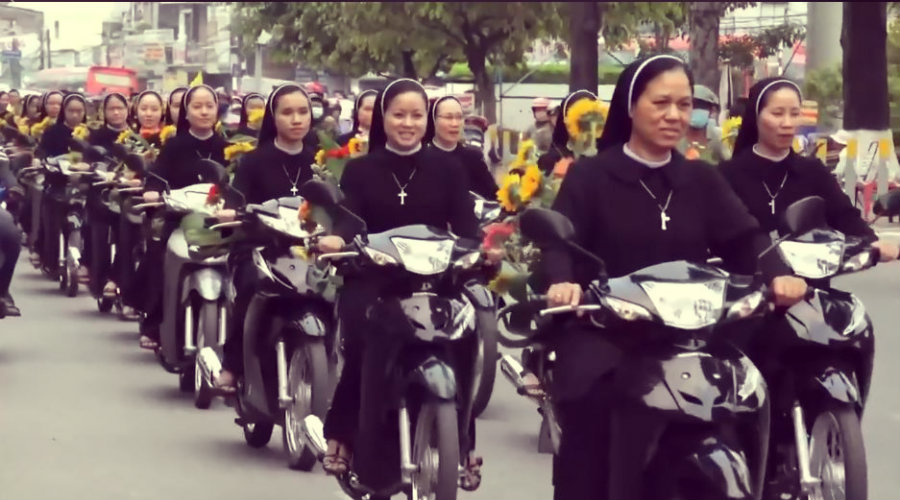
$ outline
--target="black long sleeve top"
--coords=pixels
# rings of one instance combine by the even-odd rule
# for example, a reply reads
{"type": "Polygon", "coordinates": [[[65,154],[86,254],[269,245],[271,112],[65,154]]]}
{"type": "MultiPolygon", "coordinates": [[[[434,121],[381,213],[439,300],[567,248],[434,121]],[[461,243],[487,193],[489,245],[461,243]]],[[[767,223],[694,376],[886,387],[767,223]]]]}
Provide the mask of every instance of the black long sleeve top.
{"type": "MultiPolygon", "coordinates": [[[[198,162],[202,159],[209,159],[225,165],[224,152],[227,142],[218,134],[213,134],[210,138],[201,140],[189,134],[171,137],[163,146],[153,169],[155,174],[167,180],[171,189],[179,189],[200,182],[200,172],[198,168],[198,162]]],[[[148,175],[146,187],[147,190],[161,191],[166,187],[160,180],[148,175]]]]}
{"type": "Polygon", "coordinates": [[[473,147],[459,145],[452,151],[447,151],[432,145],[427,146],[438,156],[445,156],[456,162],[460,165],[460,170],[468,177],[468,190],[474,192],[486,199],[491,200],[496,199],[498,188],[497,184],[486,163],[483,154],[477,149],[473,147]]]}
{"type": "MultiPolygon", "coordinates": [[[[478,224],[474,214],[473,202],[468,193],[468,181],[466,175],[460,175],[459,166],[448,157],[436,154],[426,147],[411,155],[404,156],[385,150],[379,150],[349,161],[342,175],[341,188],[345,196],[344,206],[365,221],[368,233],[376,233],[407,225],[422,224],[449,229],[462,238],[477,238],[478,224]],[[401,186],[405,186],[405,197],[401,197],[401,186]]],[[[346,218],[337,220],[335,233],[349,242],[356,234],[355,224],[346,218]]]]}
{"type": "Polygon", "coordinates": [[[765,230],[770,232],[777,229],[783,213],[793,203],[808,196],[820,196],[826,201],[826,219],[829,226],[846,234],[865,238],[873,241],[877,238],[874,231],[862,220],[859,210],[854,206],[825,166],[818,159],[801,157],[792,152],[782,161],[774,162],[747,149],[719,167],[734,191],[765,230]],[[769,193],[775,196],[774,213],[771,204],[772,198],[769,193]]]}
{"type": "Polygon", "coordinates": [[[244,195],[247,203],[258,204],[275,198],[295,196],[291,190],[295,182],[298,188],[313,178],[313,172],[311,166],[314,160],[313,154],[307,146],[298,154],[292,155],[276,147],[274,142],[270,142],[249,153],[241,159],[232,182],[232,186],[244,195]]]}

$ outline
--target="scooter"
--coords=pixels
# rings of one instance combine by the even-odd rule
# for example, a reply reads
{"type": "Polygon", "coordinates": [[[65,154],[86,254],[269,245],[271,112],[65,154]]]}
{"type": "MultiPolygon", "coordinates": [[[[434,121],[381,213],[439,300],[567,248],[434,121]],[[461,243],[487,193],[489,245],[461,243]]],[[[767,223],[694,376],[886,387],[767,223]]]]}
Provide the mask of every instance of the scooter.
{"type": "MultiPolygon", "coordinates": [[[[343,491],[355,499],[404,493],[410,498],[456,498],[465,449],[471,446],[469,431],[477,368],[476,316],[478,311],[494,312],[492,296],[475,280],[483,274],[483,259],[478,249],[461,246],[457,238],[442,228],[415,225],[402,227],[381,233],[358,236],[344,252],[319,255],[319,261],[337,262],[342,275],[378,276],[390,282],[389,291],[368,311],[369,319],[378,321],[377,343],[388,353],[385,382],[363,378],[363,392],[369,383],[376,384],[375,391],[386,396],[376,404],[364,397],[360,414],[373,417],[360,419],[360,433],[350,470],[336,478],[343,491]],[[384,414],[392,415],[396,423],[393,429],[382,424],[384,414]],[[384,460],[395,457],[394,465],[384,460]]],[[[339,209],[338,196],[329,184],[311,180],[303,186],[302,194],[316,205],[339,209]]],[[[326,449],[321,418],[310,414],[302,423],[304,441],[322,457],[326,449]]]]}
{"type": "Polygon", "coordinates": [[[773,393],[773,428],[784,431],[772,435],[773,462],[767,497],[796,498],[842,498],[859,500],[867,498],[867,465],[860,423],[870,386],[874,359],[874,338],[872,322],[862,302],[853,294],[830,287],[831,278],[872,268],[879,260],[879,253],[870,243],[830,229],[825,221],[825,204],[821,198],[813,197],[797,202],[809,205],[813,220],[799,221],[786,216],[777,248],[781,256],[797,276],[806,278],[813,288],[813,296],[787,310],[784,319],[789,328],[784,333],[786,347],[777,361],[782,373],[773,393]]]}
{"type": "MultiPolygon", "coordinates": [[[[508,306],[499,312],[505,327],[500,329],[500,343],[514,349],[552,340],[549,316],[582,312],[588,325],[601,335],[608,326],[630,336],[640,336],[640,349],[626,350],[614,377],[613,390],[619,403],[613,413],[611,456],[634,456],[623,451],[632,444],[626,439],[615,439],[628,431],[615,423],[639,421],[651,422],[644,431],[649,438],[646,457],[639,463],[612,461],[610,473],[610,498],[718,498],[741,499],[760,498],[764,478],[769,433],[769,399],[766,384],[755,365],[721,334],[724,325],[763,315],[772,305],[764,286],[754,277],[734,276],[706,263],[675,261],[651,266],[616,279],[599,278],[590,284],[582,305],[547,308],[545,296],[508,306]]],[[[530,209],[521,214],[520,224],[523,234],[542,248],[563,243],[600,262],[601,260],[573,243],[574,227],[564,215],[546,209],[530,209]]],[[[552,390],[546,401],[552,411],[552,390]]]]}
{"type": "MultiPolygon", "coordinates": [[[[299,213],[303,198],[287,197],[256,205],[248,205],[236,221],[213,225],[212,230],[239,226],[254,245],[252,260],[256,267],[259,287],[249,305],[244,323],[243,348],[244,372],[236,383],[236,423],[242,427],[248,445],[259,448],[268,444],[275,425],[281,425],[289,468],[310,471],[317,462],[316,454],[303,443],[300,423],[309,414],[324,419],[336,380],[335,370],[329,366],[329,344],[334,342],[334,286],[329,286],[330,268],[316,265],[307,255],[316,236],[324,232],[323,227],[302,222],[299,213]]],[[[207,346],[200,355],[206,385],[222,369],[216,353],[207,346]]]]}
{"type": "MultiPolygon", "coordinates": [[[[195,407],[207,410],[211,405],[214,394],[203,381],[202,369],[196,355],[201,348],[209,346],[221,349],[225,342],[226,324],[225,276],[228,248],[223,246],[211,252],[194,245],[190,245],[182,228],[178,228],[169,236],[164,262],[163,319],[160,330],[160,346],[156,353],[158,361],[166,371],[179,375],[179,388],[185,392],[193,391],[195,407]]],[[[200,183],[172,191],[165,180],[166,189],[161,202],[137,204],[135,210],[158,207],[162,208],[166,217],[181,220],[189,214],[213,215],[219,207],[210,197],[227,178],[224,167],[211,160],[201,160],[201,169],[206,171],[199,179],[200,183]]],[[[151,171],[146,171],[146,175],[155,176],[151,171]]]]}

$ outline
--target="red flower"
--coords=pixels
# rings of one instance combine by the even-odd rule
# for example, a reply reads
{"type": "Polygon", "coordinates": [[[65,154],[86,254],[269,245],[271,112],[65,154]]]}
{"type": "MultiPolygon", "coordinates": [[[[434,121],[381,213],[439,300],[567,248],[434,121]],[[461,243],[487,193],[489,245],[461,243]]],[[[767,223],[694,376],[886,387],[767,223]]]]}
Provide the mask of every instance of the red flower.
{"type": "Polygon", "coordinates": [[[328,158],[332,158],[341,159],[351,155],[351,153],[348,144],[340,148],[336,148],[326,151],[325,156],[328,158]]]}
{"type": "Polygon", "coordinates": [[[149,139],[155,135],[159,134],[160,133],[160,129],[159,128],[151,129],[145,128],[141,128],[140,132],[140,136],[145,139],[149,139]]]}
{"type": "Polygon", "coordinates": [[[512,235],[515,231],[515,225],[511,222],[501,222],[497,223],[493,223],[485,227],[484,231],[485,235],[482,244],[485,249],[497,249],[502,248],[504,244],[512,235]]]}
{"type": "Polygon", "coordinates": [[[217,185],[213,184],[210,188],[207,198],[206,203],[208,205],[213,205],[217,204],[220,200],[220,193],[217,185]]]}

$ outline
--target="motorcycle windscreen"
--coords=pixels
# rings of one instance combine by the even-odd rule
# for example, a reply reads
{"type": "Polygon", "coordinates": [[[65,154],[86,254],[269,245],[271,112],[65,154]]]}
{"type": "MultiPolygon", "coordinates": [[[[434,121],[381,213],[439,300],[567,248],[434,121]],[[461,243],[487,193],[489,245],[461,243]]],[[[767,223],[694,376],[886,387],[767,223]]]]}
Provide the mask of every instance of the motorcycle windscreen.
{"type": "Polygon", "coordinates": [[[843,234],[836,231],[824,229],[815,229],[796,238],[781,242],[778,246],[778,251],[782,258],[798,276],[811,279],[820,279],[835,275],[839,271],[843,256],[845,238],[843,234]]]}

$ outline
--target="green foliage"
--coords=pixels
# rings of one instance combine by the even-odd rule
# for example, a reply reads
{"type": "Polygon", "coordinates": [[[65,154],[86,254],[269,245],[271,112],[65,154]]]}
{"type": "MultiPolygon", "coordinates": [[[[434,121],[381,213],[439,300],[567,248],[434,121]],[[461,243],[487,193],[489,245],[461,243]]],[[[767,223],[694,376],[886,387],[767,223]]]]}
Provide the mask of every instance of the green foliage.
{"type": "MultiPolygon", "coordinates": [[[[534,68],[530,68],[522,65],[514,67],[505,67],[502,72],[503,81],[508,83],[518,81],[533,69],[536,70],[525,81],[525,83],[558,84],[565,84],[569,83],[570,68],[568,63],[548,63],[534,68]]],[[[624,68],[617,65],[606,65],[598,67],[598,73],[600,80],[600,84],[615,84],[619,75],[624,68]]],[[[458,63],[453,65],[446,78],[452,81],[471,81],[473,76],[466,63],[458,63]]],[[[487,70],[488,74],[495,75],[495,68],[489,66],[487,70]]]]}
{"type": "Polygon", "coordinates": [[[843,107],[843,86],[842,65],[837,65],[808,72],[805,79],[804,97],[818,102],[820,113],[820,123],[823,123],[823,119],[838,118],[842,115],[843,107]]]}
{"type": "Polygon", "coordinates": [[[792,48],[794,44],[803,39],[805,35],[805,26],[798,24],[785,24],[778,26],[772,27],[755,34],[733,38],[719,45],[719,59],[734,66],[747,68],[751,67],[756,59],[763,59],[776,54],[780,48],[792,48]]]}

